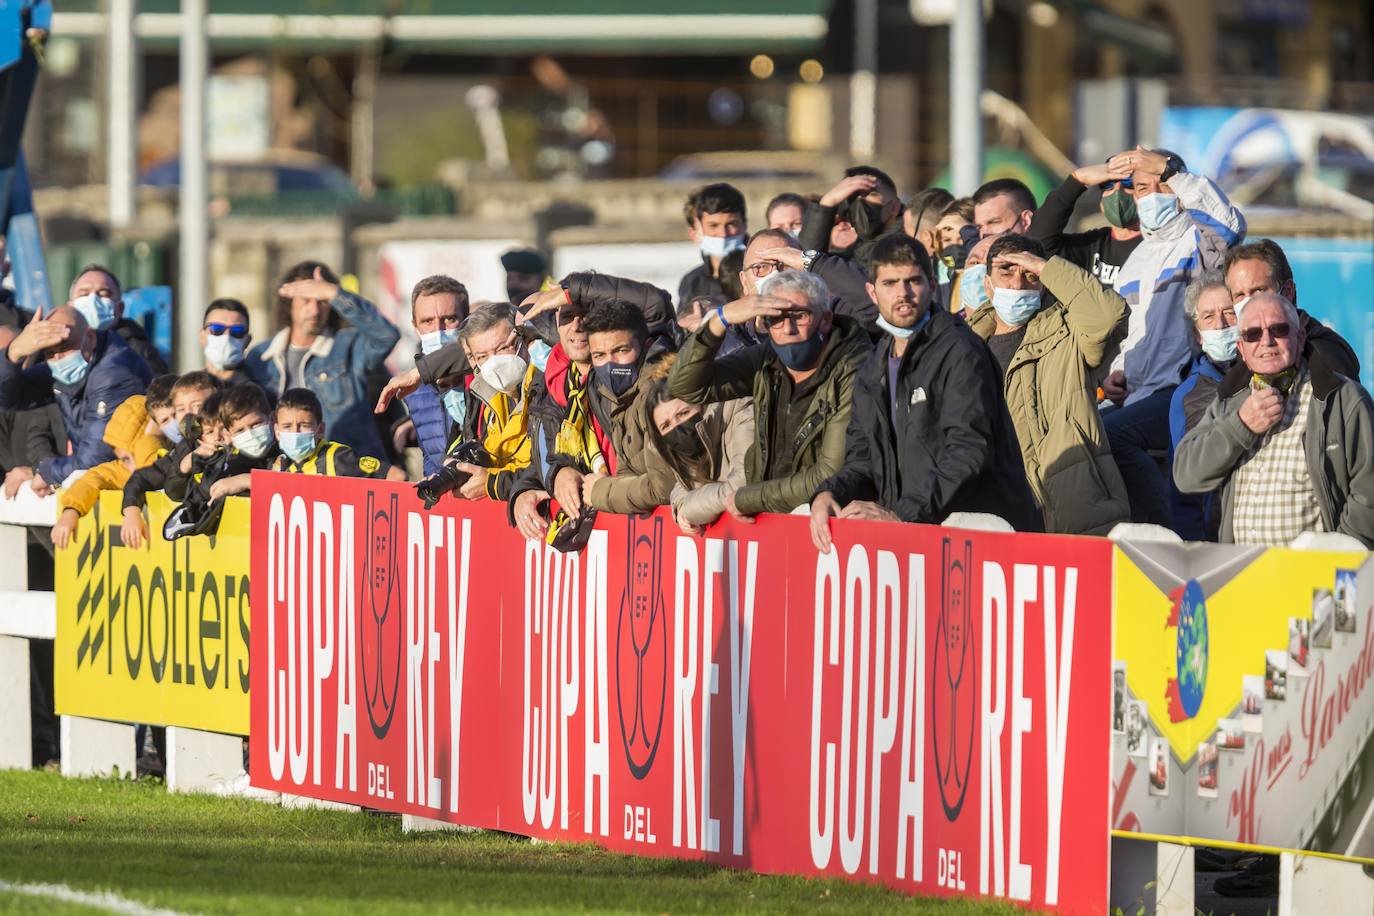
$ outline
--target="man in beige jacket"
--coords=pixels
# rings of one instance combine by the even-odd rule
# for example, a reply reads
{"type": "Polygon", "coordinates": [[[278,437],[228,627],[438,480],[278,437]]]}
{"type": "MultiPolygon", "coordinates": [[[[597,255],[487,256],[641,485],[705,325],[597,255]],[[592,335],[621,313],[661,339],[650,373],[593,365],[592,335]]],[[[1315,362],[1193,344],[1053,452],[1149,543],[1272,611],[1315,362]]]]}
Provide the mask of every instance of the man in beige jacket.
{"type": "Polygon", "coordinates": [[[970,327],[987,342],[1004,374],[1006,400],[1020,443],[1028,481],[1043,513],[1046,532],[1102,535],[1131,514],[1124,484],[1112,457],[1096,404],[1097,381],[1125,333],[1126,302],[1115,291],[1103,287],[1085,270],[1057,256],[1046,261],[1040,242],[1013,233],[996,239],[988,253],[985,286],[989,301],[970,318],[970,327]],[[1046,289],[1058,300],[1047,304],[1046,289]]]}

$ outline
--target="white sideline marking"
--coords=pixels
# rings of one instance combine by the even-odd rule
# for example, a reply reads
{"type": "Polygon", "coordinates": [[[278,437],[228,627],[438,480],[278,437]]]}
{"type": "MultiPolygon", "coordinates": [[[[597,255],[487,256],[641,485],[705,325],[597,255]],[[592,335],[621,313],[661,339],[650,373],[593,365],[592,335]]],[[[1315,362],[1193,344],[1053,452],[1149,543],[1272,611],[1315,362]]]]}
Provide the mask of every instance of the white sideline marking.
{"type": "Polygon", "coordinates": [[[32,883],[16,883],[0,880],[0,892],[4,892],[51,899],[88,906],[131,916],[182,916],[177,911],[151,907],[120,896],[111,891],[91,892],[78,891],[64,884],[32,883]]]}
{"type": "Polygon", "coordinates": [[[1367,809],[1361,821],[1352,837],[1352,839],[1345,853],[1346,857],[1356,855],[1355,851],[1359,845],[1365,831],[1370,824],[1371,818],[1374,814],[1374,801],[1371,801],[1370,805],[1367,809]]]}

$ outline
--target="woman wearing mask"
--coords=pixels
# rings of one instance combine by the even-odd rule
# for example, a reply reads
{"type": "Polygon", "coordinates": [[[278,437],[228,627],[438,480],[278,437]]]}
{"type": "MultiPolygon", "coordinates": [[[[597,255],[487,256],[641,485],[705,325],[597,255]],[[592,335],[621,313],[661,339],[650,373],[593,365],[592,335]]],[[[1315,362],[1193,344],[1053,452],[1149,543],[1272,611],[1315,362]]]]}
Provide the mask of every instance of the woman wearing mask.
{"type": "MultiPolygon", "coordinates": [[[[1185,289],[1184,309],[1200,351],[1191,364],[1186,379],[1174,390],[1170,405],[1170,467],[1174,450],[1187,432],[1195,426],[1216,396],[1219,385],[1237,357],[1238,314],[1245,301],[1234,303],[1220,271],[1206,271],[1185,289]]],[[[1220,521],[1219,507],[1211,494],[1202,495],[1175,493],[1173,507],[1175,529],[1187,541],[1216,540],[1220,521]]]]}

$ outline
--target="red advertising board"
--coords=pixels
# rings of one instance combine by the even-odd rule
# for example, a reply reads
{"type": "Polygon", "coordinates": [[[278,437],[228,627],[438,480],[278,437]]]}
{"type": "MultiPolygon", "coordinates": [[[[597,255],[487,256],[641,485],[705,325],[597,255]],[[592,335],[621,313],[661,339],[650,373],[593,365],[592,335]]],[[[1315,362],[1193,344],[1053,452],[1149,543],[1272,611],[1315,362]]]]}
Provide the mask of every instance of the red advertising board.
{"type": "Polygon", "coordinates": [[[997,896],[1080,913],[1106,910],[1108,877],[1111,546],[1102,540],[989,533],[869,522],[837,523],[831,554],[817,553],[804,518],[768,516],[751,525],[722,521],[701,538],[682,535],[668,517],[604,517],[580,555],[525,541],[507,524],[504,507],[447,500],[427,513],[406,485],[256,473],[253,484],[251,780],[260,787],[540,837],[590,842],[636,854],[693,858],[762,872],[828,875],[880,882],[909,892],[997,896]]]}

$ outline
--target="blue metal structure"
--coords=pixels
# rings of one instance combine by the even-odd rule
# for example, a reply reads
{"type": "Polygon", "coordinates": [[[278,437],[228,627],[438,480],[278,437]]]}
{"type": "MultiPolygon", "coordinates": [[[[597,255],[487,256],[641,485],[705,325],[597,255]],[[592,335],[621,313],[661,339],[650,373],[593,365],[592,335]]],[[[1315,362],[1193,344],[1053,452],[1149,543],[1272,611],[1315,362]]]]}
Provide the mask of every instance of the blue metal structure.
{"type": "Polygon", "coordinates": [[[33,204],[27,168],[22,149],[22,134],[36,80],[42,45],[51,29],[52,9],[50,0],[0,0],[0,227],[3,231],[16,288],[16,300],[23,308],[43,313],[52,307],[40,232],[33,204]]]}

